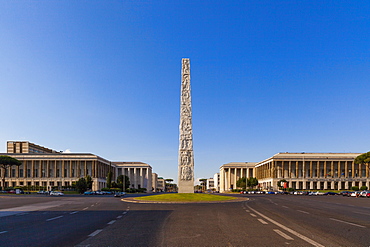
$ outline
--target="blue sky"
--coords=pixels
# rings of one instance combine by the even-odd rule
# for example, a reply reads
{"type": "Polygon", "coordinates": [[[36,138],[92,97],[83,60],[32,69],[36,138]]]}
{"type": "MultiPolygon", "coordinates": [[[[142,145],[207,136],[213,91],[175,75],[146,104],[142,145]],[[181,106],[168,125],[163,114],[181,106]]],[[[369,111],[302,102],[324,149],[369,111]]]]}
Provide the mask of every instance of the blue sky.
{"type": "Polygon", "coordinates": [[[280,152],[369,152],[370,60],[370,1],[81,1],[49,1],[0,1],[0,79],[1,91],[0,152],[5,152],[7,140],[26,140],[54,149],[93,153],[112,161],[139,161],[149,163],[160,176],[177,180],[177,159],[178,151],[181,72],[181,58],[186,57],[191,59],[194,152],[196,178],[212,177],[222,164],[230,162],[258,162],[280,152]]]}

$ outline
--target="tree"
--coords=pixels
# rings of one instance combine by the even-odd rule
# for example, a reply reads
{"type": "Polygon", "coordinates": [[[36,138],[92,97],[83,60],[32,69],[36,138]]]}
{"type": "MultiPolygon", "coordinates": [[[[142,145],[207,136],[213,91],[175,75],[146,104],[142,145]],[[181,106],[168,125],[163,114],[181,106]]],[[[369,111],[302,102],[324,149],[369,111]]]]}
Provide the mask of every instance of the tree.
{"type": "Polygon", "coordinates": [[[354,161],[355,164],[366,164],[370,163],[370,152],[366,152],[368,153],[364,153],[356,157],[354,161]]]}
{"type": "Polygon", "coordinates": [[[254,187],[258,185],[258,181],[257,178],[253,177],[251,177],[247,179],[247,186],[250,188],[254,187]]]}
{"type": "Polygon", "coordinates": [[[4,169],[3,170],[2,175],[2,186],[4,190],[5,188],[5,177],[7,169],[12,167],[13,166],[19,166],[23,163],[22,162],[12,157],[4,155],[1,155],[0,158],[0,168],[4,169]]]}
{"type": "Polygon", "coordinates": [[[245,181],[247,181],[246,177],[244,177],[240,178],[238,181],[237,179],[236,186],[243,189],[244,190],[246,190],[247,182],[245,181]]]}
{"type": "Polygon", "coordinates": [[[106,184],[108,188],[111,188],[112,186],[112,173],[110,170],[107,175],[107,183],[106,184]]]}
{"type": "Polygon", "coordinates": [[[364,153],[360,155],[355,158],[354,163],[357,164],[366,165],[366,169],[369,169],[370,157],[370,152],[366,152],[368,153],[364,153]]]}
{"type": "Polygon", "coordinates": [[[77,192],[81,194],[85,192],[86,190],[87,192],[87,183],[85,178],[80,178],[76,183],[75,185],[77,192]]]}
{"type": "Polygon", "coordinates": [[[202,191],[205,191],[206,189],[206,185],[207,179],[206,179],[202,178],[204,179],[199,179],[201,187],[202,187],[202,191]]]}
{"type": "Polygon", "coordinates": [[[87,186],[87,189],[92,189],[92,185],[93,183],[92,179],[90,175],[87,175],[85,178],[87,186]]]}
{"type": "Polygon", "coordinates": [[[128,176],[124,175],[119,175],[117,178],[117,185],[119,188],[123,188],[124,186],[124,190],[128,189],[130,186],[130,180],[128,176]]]}

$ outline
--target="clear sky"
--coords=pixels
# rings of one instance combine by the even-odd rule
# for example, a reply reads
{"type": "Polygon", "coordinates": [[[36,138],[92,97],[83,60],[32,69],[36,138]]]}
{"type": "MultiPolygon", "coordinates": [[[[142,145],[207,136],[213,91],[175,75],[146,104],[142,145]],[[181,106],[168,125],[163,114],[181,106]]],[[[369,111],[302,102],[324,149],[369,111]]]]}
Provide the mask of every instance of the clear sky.
{"type": "Polygon", "coordinates": [[[25,140],[53,149],[92,153],[112,161],[140,161],[150,164],[159,176],[177,180],[181,70],[181,58],[191,58],[191,74],[193,118],[193,136],[196,178],[213,177],[221,165],[230,162],[258,162],[280,152],[369,152],[370,60],[370,1],[135,1],[0,1],[0,86],[1,93],[0,152],[6,152],[6,140],[25,140]]]}

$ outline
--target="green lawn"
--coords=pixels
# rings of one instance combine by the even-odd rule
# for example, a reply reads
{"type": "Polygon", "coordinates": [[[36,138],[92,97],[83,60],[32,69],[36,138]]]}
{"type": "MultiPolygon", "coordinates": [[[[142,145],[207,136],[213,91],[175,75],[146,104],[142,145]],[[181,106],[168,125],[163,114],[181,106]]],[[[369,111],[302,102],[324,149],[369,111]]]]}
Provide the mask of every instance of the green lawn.
{"type": "Polygon", "coordinates": [[[233,200],[237,198],[227,196],[223,196],[210,194],[194,193],[176,193],[172,194],[164,194],[148,196],[134,198],[137,200],[148,201],[169,202],[197,202],[216,201],[224,201],[233,200]]]}

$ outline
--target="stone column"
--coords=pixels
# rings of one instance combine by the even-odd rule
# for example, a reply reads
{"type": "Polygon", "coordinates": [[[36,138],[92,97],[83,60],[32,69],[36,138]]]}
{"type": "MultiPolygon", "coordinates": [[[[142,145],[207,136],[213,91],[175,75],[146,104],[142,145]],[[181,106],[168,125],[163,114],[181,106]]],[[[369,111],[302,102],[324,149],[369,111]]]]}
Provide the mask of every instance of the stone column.
{"type": "Polygon", "coordinates": [[[190,61],[187,57],[182,60],[182,71],[181,94],[180,119],[179,134],[179,155],[178,162],[179,160],[178,171],[178,193],[194,193],[194,165],[193,148],[192,125],[192,116],[191,97],[190,74],[190,61]]]}

